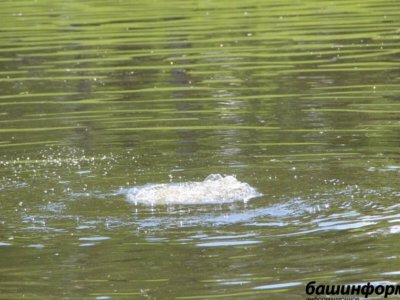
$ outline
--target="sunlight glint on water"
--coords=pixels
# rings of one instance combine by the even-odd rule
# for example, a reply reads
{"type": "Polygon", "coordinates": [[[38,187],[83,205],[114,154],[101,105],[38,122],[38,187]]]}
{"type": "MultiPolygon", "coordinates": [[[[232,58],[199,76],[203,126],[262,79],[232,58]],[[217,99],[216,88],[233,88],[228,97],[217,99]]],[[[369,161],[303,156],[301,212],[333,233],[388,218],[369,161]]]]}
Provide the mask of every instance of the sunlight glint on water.
{"type": "Polygon", "coordinates": [[[305,299],[305,285],[313,279],[322,284],[398,282],[399,187],[399,73],[398,62],[400,9],[395,1],[368,0],[362,2],[340,1],[326,3],[318,1],[131,1],[5,1],[0,2],[0,236],[1,299],[118,299],[122,298],[155,299],[305,299]],[[207,183],[208,174],[235,174],[236,178],[225,175],[207,183]]]}

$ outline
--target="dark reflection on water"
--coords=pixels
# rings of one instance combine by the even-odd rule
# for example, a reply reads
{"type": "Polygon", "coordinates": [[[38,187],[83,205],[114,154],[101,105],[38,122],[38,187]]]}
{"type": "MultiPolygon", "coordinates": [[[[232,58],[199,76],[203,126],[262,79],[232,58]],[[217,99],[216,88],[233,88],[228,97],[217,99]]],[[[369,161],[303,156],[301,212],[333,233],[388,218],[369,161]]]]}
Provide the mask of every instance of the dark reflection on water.
{"type": "Polygon", "coordinates": [[[0,2],[0,271],[0,298],[121,299],[304,299],[306,282],[347,284],[370,282],[378,284],[397,283],[399,275],[397,249],[400,218],[398,200],[399,151],[398,86],[399,11],[395,2],[375,0],[331,3],[255,0],[245,4],[238,1],[197,2],[192,1],[120,2],[96,1],[7,1],[0,2]],[[262,192],[263,196],[244,203],[211,205],[137,206],[130,204],[122,191],[149,183],[200,181],[212,173],[231,174],[262,192]]]}

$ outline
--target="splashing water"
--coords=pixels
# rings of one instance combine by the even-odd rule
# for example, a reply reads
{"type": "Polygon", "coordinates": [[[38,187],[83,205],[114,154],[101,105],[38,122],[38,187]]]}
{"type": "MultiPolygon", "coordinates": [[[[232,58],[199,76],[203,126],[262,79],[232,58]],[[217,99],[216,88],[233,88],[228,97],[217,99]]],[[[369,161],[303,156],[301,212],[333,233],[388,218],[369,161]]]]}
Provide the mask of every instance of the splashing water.
{"type": "Polygon", "coordinates": [[[223,176],[219,174],[211,174],[201,182],[187,182],[177,183],[155,184],[148,184],[132,188],[127,191],[127,199],[136,205],[140,204],[149,205],[188,204],[216,204],[229,203],[237,201],[247,202],[250,199],[263,195],[249,184],[238,181],[234,176],[223,176]]]}

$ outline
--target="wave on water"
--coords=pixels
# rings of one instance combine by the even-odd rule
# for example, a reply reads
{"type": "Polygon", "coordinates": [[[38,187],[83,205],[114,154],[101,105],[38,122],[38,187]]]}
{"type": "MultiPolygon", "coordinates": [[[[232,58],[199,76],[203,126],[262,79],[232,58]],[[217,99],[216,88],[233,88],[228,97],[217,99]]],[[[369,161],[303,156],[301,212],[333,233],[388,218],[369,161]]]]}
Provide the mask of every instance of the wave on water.
{"type": "Polygon", "coordinates": [[[204,181],[198,182],[164,183],[166,184],[148,184],[131,188],[127,192],[127,200],[136,205],[140,204],[152,206],[158,205],[191,204],[217,204],[230,203],[238,201],[246,202],[252,198],[263,196],[258,191],[247,183],[238,181],[235,176],[223,176],[219,174],[210,174],[204,181]]]}

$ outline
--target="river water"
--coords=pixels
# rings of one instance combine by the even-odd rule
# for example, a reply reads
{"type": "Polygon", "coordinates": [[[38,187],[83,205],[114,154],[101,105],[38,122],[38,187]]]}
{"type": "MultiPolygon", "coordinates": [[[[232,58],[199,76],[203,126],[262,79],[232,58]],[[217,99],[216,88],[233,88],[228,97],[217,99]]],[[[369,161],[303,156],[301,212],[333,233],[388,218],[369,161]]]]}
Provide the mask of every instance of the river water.
{"type": "Polygon", "coordinates": [[[2,0],[0,7],[0,299],[306,299],[306,284],[312,280],[318,284],[397,284],[400,276],[399,238],[400,230],[399,178],[400,168],[400,91],[399,86],[400,12],[397,1],[246,1],[96,1],[2,0]],[[262,196],[234,203],[146,205],[129,203],[125,190],[148,184],[200,182],[211,174],[231,175],[255,188],[262,196]]]}

